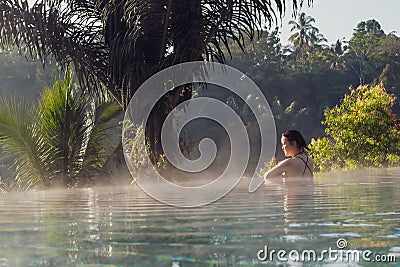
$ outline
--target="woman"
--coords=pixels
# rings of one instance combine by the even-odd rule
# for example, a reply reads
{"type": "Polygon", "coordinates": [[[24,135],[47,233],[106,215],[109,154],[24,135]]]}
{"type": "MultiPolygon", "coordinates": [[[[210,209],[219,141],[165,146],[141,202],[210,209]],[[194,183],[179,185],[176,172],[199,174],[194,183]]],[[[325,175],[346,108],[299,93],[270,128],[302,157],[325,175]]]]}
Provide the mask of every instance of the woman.
{"type": "Polygon", "coordinates": [[[283,133],[281,138],[282,148],[286,157],[291,157],[284,160],[270,170],[265,174],[264,179],[268,178],[281,177],[313,177],[313,160],[305,153],[305,149],[308,149],[307,145],[303,137],[299,131],[295,130],[290,130],[283,133]]]}

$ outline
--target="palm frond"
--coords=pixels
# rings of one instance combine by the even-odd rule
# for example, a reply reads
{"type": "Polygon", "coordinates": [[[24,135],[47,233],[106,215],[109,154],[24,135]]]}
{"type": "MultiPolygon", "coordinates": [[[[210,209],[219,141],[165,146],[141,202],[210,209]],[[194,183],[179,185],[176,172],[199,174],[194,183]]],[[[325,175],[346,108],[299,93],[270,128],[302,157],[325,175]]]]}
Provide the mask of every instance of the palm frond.
{"type": "Polygon", "coordinates": [[[40,183],[44,183],[46,179],[46,170],[42,163],[44,158],[48,155],[49,151],[46,151],[43,138],[40,137],[38,126],[35,122],[35,107],[23,100],[17,102],[14,100],[9,101],[4,98],[0,100],[0,145],[1,145],[6,157],[13,159],[17,175],[16,174],[17,187],[24,189],[30,188],[40,183]]]}
{"type": "Polygon", "coordinates": [[[122,110],[119,104],[109,101],[104,103],[102,98],[96,101],[79,91],[75,86],[72,68],[67,68],[64,79],[55,81],[53,87],[46,87],[39,100],[38,107],[22,100],[18,103],[14,100],[10,102],[5,99],[0,99],[0,144],[5,156],[14,160],[14,164],[16,176],[16,186],[24,190],[38,185],[49,186],[60,183],[69,186],[73,186],[80,182],[85,182],[98,173],[105,161],[105,153],[110,130],[117,125],[117,121],[113,120],[122,110]]]}
{"type": "MultiPolygon", "coordinates": [[[[92,178],[99,174],[107,159],[107,150],[112,150],[115,148],[110,147],[110,130],[115,128],[120,122],[115,118],[122,114],[122,108],[115,102],[102,102],[95,108],[88,142],[85,150],[85,154],[82,167],[79,176],[87,179],[88,177],[92,178]]],[[[78,179],[82,181],[86,179],[78,179]]]]}
{"type": "Polygon", "coordinates": [[[46,138],[46,142],[53,152],[51,156],[48,160],[51,164],[51,172],[55,175],[61,175],[60,179],[64,180],[67,185],[72,186],[80,171],[85,153],[85,148],[88,141],[88,133],[90,125],[88,112],[91,102],[85,97],[77,92],[73,85],[73,79],[72,70],[68,68],[63,80],[56,81],[52,88],[46,88],[42,94],[39,103],[39,111],[41,122],[41,134],[46,138]]]}
{"type": "Polygon", "coordinates": [[[110,122],[123,110],[116,102],[103,102],[101,99],[97,102],[86,95],[81,93],[74,88],[73,79],[73,73],[70,67],[66,72],[63,80],[56,81],[52,88],[47,88],[42,95],[39,105],[39,111],[42,123],[42,135],[46,137],[47,143],[53,151],[52,156],[48,161],[52,162],[51,170],[55,175],[59,175],[66,185],[73,186],[79,182],[83,183],[98,173],[105,161],[105,148],[109,136],[107,131],[116,126],[116,125],[110,122]]]}
{"type": "MultiPolygon", "coordinates": [[[[39,57],[44,64],[49,56],[53,56],[61,66],[65,67],[72,61],[78,80],[95,95],[101,94],[104,87],[125,108],[138,87],[149,77],[163,68],[182,62],[205,59],[225,62],[226,51],[229,55],[232,42],[236,43],[243,49],[247,39],[252,40],[259,36],[264,25],[271,25],[279,20],[286,9],[286,0],[112,0],[38,0],[30,7],[27,0],[2,0],[0,7],[0,46],[7,48],[15,44],[20,51],[34,57],[39,57]]],[[[303,5],[304,0],[292,0],[294,13],[303,5]]],[[[313,0],[307,0],[309,6],[313,0]]]]}
{"type": "MultiPolygon", "coordinates": [[[[236,43],[243,49],[247,37],[250,41],[259,36],[262,31],[262,25],[265,23],[270,26],[279,20],[285,11],[286,7],[284,0],[265,1],[235,0],[227,1],[205,0],[202,5],[203,9],[203,16],[205,24],[205,36],[204,47],[206,58],[210,60],[215,59],[224,62],[225,56],[220,48],[224,46],[229,54],[229,44],[228,39],[232,40],[236,43]]],[[[299,1],[293,0],[294,13],[303,5],[303,0],[299,1]]],[[[311,4],[312,0],[307,2],[311,4]]]]}
{"type": "MultiPolygon", "coordinates": [[[[141,83],[160,69],[182,62],[200,60],[204,57],[209,60],[225,61],[224,47],[230,52],[231,39],[243,48],[246,38],[252,40],[260,34],[263,24],[271,24],[279,19],[285,10],[285,0],[266,1],[255,0],[231,0],[227,1],[215,0],[139,0],[133,1],[121,0],[119,1],[103,1],[107,7],[104,13],[103,20],[105,27],[105,40],[110,49],[110,74],[116,90],[123,100],[123,106],[126,107],[128,101],[141,83]]],[[[293,5],[296,10],[302,5],[303,1],[294,0],[293,5]]]]}
{"type": "Polygon", "coordinates": [[[0,175],[0,192],[3,193],[10,192],[12,191],[10,187],[4,182],[2,177],[0,175]]]}
{"type": "Polygon", "coordinates": [[[102,28],[99,11],[95,1],[74,1],[68,0],[64,1],[38,0],[33,5],[29,5],[27,0],[2,0],[0,6],[0,48],[5,49],[15,46],[24,55],[40,59],[45,66],[49,58],[54,57],[60,66],[66,68],[69,63],[73,62],[81,83],[86,86],[90,86],[92,92],[101,94],[103,85],[107,86],[109,82],[107,74],[108,64],[108,50],[103,41],[102,28]]]}

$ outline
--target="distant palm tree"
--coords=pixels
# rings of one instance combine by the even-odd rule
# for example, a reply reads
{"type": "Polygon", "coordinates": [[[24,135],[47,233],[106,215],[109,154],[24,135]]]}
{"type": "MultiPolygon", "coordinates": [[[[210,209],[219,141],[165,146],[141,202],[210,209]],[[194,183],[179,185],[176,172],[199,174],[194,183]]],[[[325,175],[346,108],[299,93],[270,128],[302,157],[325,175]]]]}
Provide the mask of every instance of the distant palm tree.
{"type": "Polygon", "coordinates": [[[341,41],[338,39],[335,44],[334,43],[328,51],[329,56],[330,54],[330,69],[342,69],[346,67],[345,61],[344,61],[343,57],[347,48],[347,46],[343,46],[341,41]]]}
{"type": "Polygon", "coordinates": [[[292,19],[288,24],[292,26],[291,29],[292,34],[288,39],[294,46],[294,50],[299,54],[303,55],[307,52],[312,51],[315,47],[319,46],[323,42],[328,42],[323,35],[319,33],[319,29],[312,24],[315,23],[315,19],[310,16],[306,16],[306,15],[303,11],[299,17],[297,22],[292,19]]]}
{"type": "Polygon", "coordinates": [[[73,186],[79,183],[84,183],[89,181],[99,173],[106,159],[106,151],[108,136],[108,130],[116,125],[112,120],[123,110],[117,103],[109,101],[95,101],[77,91],[73,84],[72,71],[69,67],[65,75],[64,80],[56,81],[53,88],[47,88],[42,94],[37,106],[24,100],[18,101],[9,101],[4,98],[0,100],[0,144],[6,157],[13,159],[15,163],[15,181],[14,188],[25,190],[37,186],[47,187],[60,183],[67,186],[73,186]]]}

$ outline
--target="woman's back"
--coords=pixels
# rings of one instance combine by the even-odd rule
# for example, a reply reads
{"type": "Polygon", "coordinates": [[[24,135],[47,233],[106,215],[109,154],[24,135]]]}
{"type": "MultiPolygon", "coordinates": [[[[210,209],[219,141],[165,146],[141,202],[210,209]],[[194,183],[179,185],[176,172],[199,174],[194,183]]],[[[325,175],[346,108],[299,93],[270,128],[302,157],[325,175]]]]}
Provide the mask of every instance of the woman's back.
{"type": "Polygon", "coordinates": [[[297,157],[290,158],[284,161],[288,161],[284,176],[287,177],[313,177],[313,160],[305,154],[303,153],[300,155],[295,156],[297,157]]]}
{"type": "Polygon", "coordinates": [[[311,158],[304,154],[304,156],[298,156],[286,159],[282,161],[276,166],[266,173],[265,178],[282,177],[313,177],[313,161],[311,158]]]}

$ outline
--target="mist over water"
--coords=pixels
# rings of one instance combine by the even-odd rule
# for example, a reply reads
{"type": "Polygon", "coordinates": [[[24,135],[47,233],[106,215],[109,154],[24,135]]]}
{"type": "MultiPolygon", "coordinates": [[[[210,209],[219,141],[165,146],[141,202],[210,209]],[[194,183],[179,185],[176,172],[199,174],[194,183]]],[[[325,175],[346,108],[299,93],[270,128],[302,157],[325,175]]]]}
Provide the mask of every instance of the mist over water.
{"type": "MultiPolygon", "coordinates": [[[[176,206],[189,207],[206,205],[219,199],[231,191],[249,169],[249,165],[253,171],[250,175],[255,181],[254,172],[259,169],[274,156],[276,137],[275,122],[267,100],[255,83],[247,76],[241,72],[229,66],[217,63],[198,61],[179,64],[165,69],[155,74],[139,87],[131,99],[125,114],[122,138],[125,159],[129,170],[136,181],[144,191],[161,202],[176,206]],[[162,130],[147,131],[151,135],[142,134],[141,125],[147,125],[152,121],[150,114],[159,101],[169,92],[187,84],[197,89],[197,85],[204,85],[209,91],[212,83],[214,90],[221,88],[230,94],[222,93],[223,99],[207,96],[194,89],[196,96],[179,104],[166,114],[160,114],[162,122],[162,130]],[[187,124],[200,119],[210,120],[222,128],[222,137],[208,133],[209,127],[205,127],[204,123],[196,127],[194,133],[189,132],[184,139],[180,136],[187,124]],[[187,182],[193,172],[202,178],[220,172],[212,182],[199,186],[183,187],[170,180],[181,180],[187,182]],[[146,146],[146,139],[159,148],[151,150],[158,155],[144,155],[145,160],[151,161],[151,164],[138,164],[138,145],[146,146]],[[258,146],[250,143],[251,137],[249,128],[257,128],[259,139],[258,146]],[[179,196],[187,202],[169,202],[171,194],[179,196]],[[226,144],[218,145],[221,140],[229,142],[229,150],[222,149],[217,163],[218,148],[226,148],[226,144]],[[235,98],[240,99],[244,104],[238,109],[235,98]],[[214,166],[223,164],[227,166],[220,171],[214,166]],[[250,154],[259,154],[250,161],[250,154]],[[195,157],[189,157],[194,147],[195,157]],[[253,117],[254,123],[247,121],[253,117]],[[187,149],[185,154],[182,144],[187,149]],[[158,182],[161,187],[154,187],[158,182]],[[157,137],[160,132],[161,138],[157,137]]],[[[258,179],[257,184],[263,181],[258,179]]]]}

